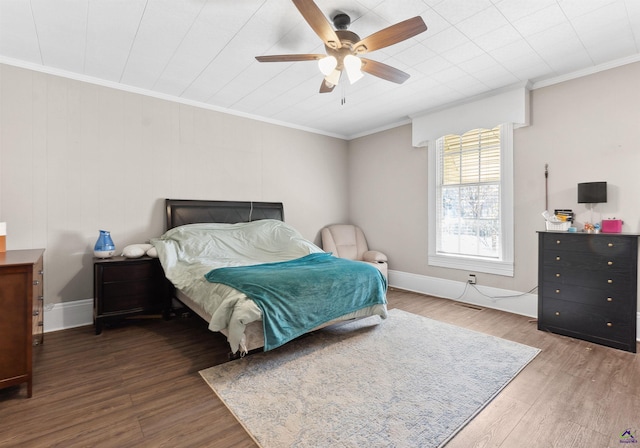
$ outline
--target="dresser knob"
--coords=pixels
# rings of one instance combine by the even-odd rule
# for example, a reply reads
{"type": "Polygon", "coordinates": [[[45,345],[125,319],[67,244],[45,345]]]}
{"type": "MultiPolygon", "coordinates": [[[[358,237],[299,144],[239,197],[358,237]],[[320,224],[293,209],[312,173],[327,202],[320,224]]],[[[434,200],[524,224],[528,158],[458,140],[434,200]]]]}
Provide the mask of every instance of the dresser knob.
{"type": "Polygon", "coordinates": [[[556,261],[560,261],[561,259],[560,255],[559,257],[558,255],[556,258],[556,261]]]}
{"type": "Polygon", "coordinates": [[[613,323],[611,322],[607,322],[607,327],[612,327],[613,325],[613,323]]]}
{"type": "Polygon", "coordinates": [[[559,288],[558,290],[557,288],[555,291],[556,294],[559,294],[560,292],[559,288]]]}
{"type": "Polygon", "coordinates": [[[608,284],[612,284],[613,282],[613,280],[612,279],[608,279],[607,282],[608,284]]]}
{"type": "Polygon", "coordinates": [[[555,312],[556,317],[557,316],[560,316],[560,312],[555,312]]]}
{"type": "Polygon", "coordinates": [[[607,302],[612,302],[613,300],[613,298],[612,297],[608,297],[607,300],[607,302]]]}
{"type": "Polygon", "coordinates": [[[560,273],[556,273],[555,275],[558,279],[561,275],[560,273]]]}
{"type": "Polygon", "coordinates": [[[35,280],[34,282],[33,280],[33,285],[36,286],[40,284],[40,281],[39,280],[35,280]]]}
{"type": "Polygon", "coordinates": [[[38,300],[41,301],[43,301],[44,297],[42,296],[38,296],[38,300]]]}
{"type": "Polygon", "coordinates": [[[39,310],[34,310],[33,312],[33,316],[38,316],[39,314],[39,310]]]}
{"type": "Polygon", "coordinates": [[[613,262],[612,261],[608,261],[607,264],[608,266],[612,266],[613,264],[613,262]]]}
{"type": "Polygon", "coordinates": [[[42,276],[44,272],[43,270],[39,270],[38,273],[41,277],[42,276]]]}
{"type": "Polygon", "coordinates": [[[608,247],[614,247],[614,244],[612,243],[608,243],[608,247]]]}
{"type": "Polygon", "coordinates": [[[556,240],[556,244],[561,244],[561,240],[556,240]]]}

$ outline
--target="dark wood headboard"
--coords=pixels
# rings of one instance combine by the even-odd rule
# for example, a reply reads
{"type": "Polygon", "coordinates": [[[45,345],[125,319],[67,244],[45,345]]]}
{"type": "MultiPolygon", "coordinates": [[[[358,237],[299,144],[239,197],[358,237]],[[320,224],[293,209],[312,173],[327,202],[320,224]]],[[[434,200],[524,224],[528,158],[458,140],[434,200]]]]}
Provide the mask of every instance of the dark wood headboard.
{"type": "Polygon", "coordinates": [[[182,225],[197,223],[233,223],[254,221],[262,219],[274,219],[284,221],[283,203],[265,202],[239,201],[186,200],[172,199],[165,199],[166,211],[166,230],[182,225]]]}

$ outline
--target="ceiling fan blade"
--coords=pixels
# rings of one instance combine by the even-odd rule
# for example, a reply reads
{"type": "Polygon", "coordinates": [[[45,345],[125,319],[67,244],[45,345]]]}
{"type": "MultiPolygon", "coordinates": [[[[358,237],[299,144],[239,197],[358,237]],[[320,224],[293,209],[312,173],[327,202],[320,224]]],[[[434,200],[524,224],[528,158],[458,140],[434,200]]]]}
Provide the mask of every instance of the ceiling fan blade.
{"type": "Polygon", "coordinates": [[[354,45],[355,53],[364,53],[369,52],[390,46],[410,38],[427,30],[427,26],[421,16],[416,16],[381,30],[363,39],[354,45]]]}
{"type": "Polygon", "coordinates": [[[293,0],[294,4],[300,12],[303,17],[306,21],[327,46],[334,49],[341,48],[341,42],[332,26],[313,0],[293,0]]]}
{"type": "Polygon", "coordinates": [[[364,58],[361,58],[362,62],[361,70],[372,75],[401,85],[404,82],[411,76],[407,73],[385,64],[380,62],[364,58]]]}
{"type": "Polygon", "coordinates": [[[332,92],[336,85],[330,84],[324,79],[323,79],[321,84],[319,92],[322,93],[328,93],[332,92]]]}
{"type": "Polygon", "coordinates": [[[286,55],[274,55],[260,56],[256,56],[256,60],[260,62],[288,62],[303,61],[318,60],[327,56],[324,54],[288,54],[286,55]]]}

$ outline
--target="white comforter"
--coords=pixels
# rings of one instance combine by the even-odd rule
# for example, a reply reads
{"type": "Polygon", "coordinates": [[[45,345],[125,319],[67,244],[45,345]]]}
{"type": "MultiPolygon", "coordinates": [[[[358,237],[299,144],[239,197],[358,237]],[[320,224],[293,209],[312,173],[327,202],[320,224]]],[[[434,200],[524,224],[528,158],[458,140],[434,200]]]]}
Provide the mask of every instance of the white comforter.
{"type": "Polygon", "coordinates": [[[244,294],[223,284],[210,283],[203,277],[206,273],[215,268],[231,266],[243,266],[296,259],[312,253],[323,252],[320,248],[302,237],[299,232],[282,221],[274,220],[261,220],[253,222],[232,224],[210,223],[185,225],[170,230],[160,237],[150,241],[156,248],[166,276],[175,286],[197,303],[212,317],[208,328],[213,331],[226,331],[231,349],[234,353],[240,348],[243,338],[246,325],[261,318],[261,312],[257,305],[244,294]]]}

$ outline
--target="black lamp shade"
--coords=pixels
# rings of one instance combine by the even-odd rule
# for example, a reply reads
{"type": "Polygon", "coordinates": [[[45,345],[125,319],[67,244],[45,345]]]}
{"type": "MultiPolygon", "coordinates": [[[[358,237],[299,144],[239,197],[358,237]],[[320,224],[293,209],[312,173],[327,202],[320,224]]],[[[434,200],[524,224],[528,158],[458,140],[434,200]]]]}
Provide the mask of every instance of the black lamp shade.
{"type": "Polygon", "coordinates": [[[578,203],[607,203],[607,182],[589,182],[587,183],[579,183],[577,191],[578,191],[578,203]]]}

